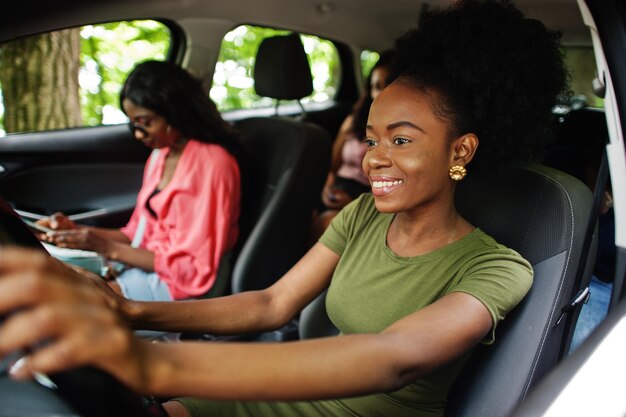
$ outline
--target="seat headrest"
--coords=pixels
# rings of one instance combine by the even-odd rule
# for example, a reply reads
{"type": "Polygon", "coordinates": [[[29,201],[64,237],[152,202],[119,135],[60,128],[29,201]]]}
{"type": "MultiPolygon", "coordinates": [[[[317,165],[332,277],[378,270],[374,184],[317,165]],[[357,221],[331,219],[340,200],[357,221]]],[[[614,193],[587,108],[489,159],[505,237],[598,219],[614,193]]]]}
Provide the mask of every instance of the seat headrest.
{"type": "Polygon", "coordinates": [[[295,34],[265,38],[260,45],[258,50],[253,74],[256,93],[261,96],[287,100],[300,99],[311,94],[313,90],[311,73],[309,63],[299,36],[295,34]]]}

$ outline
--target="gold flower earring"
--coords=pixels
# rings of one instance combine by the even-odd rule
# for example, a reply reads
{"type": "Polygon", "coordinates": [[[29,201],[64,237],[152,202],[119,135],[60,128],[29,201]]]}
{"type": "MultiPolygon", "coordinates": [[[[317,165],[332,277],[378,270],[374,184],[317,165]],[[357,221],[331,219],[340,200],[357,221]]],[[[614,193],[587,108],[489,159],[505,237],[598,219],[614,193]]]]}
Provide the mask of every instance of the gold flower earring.
{"type": "Polygon", "coordinates": [[[458,182],[465,178],[466,174],[467,176],[467,171],[464,166],[460,165],[453,165],[449,170],[449,177],[453,180],[458,182]]]}

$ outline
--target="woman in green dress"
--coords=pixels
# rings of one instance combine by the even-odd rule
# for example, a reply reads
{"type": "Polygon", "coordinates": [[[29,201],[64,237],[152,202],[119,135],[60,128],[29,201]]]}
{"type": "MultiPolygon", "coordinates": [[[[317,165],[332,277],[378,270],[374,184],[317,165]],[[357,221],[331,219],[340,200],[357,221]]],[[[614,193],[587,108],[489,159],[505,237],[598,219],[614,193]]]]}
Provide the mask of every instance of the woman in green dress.
{"type": "Polygon", "coordinates": [[[536,21],[528,20],[514,6],[491,1],[463,1],[443,10],[422,10],[418,27],[398,40],[392,83],[373,102],[366,127],[367,152],[362,166],[372,185],[372,194],[364,194],[341,211],[317,244],[280,280],[268,289],[219,298],[171,303],[150,303],[122,300],[54,262],[21,250],[5,250],[0,253],[0,312],[21,309],[1,328],[0,353],[50,337],[53,342],[34,352],[11,372],[17,378],[28,378],[33,371],[47,372],[87,364],[106,370],[137,391],[175,399],[163,405],[171,416],[442,416],[445,410],[445,397],[456,376],[477,343],[493,343],[497,323],[524,297],[532,282],[532,268],[518,253],[501,245],[461,217],[454,207],[455,185],[471,170],[507,168],[528,161],[546,138],[552,108],[566,81],[557,37],[536,21]],[[327,313],[341,332],[341,336],[283,343],[148,343],[134,337],[130,328],[231,334],[274,329],[286,323],[327,287],[327,313]]]}

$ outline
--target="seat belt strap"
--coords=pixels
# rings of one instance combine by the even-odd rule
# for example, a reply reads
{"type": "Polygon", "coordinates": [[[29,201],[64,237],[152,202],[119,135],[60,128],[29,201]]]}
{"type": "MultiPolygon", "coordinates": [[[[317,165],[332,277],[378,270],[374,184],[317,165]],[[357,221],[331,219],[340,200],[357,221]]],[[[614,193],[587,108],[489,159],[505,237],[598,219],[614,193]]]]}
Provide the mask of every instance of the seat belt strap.
{"type": "MultiPolygon", "coordinates": [[[[134,236],[131,243],[131,247],[138,248],[143,241],[143,237],[145,233],[147,223],[147,219],[145,214],[141,214],[138,223],[134,236]]],[[[151,175],[155,165],[159,151],[159,149],[154,149],[151,153],[149,158],[148,165],[146,172],[146,177],[151,175]]]]}
{"type": "MultiPolygon", "coordinates": [[[[561,310],[561,313],[554,327],[558,326],[566,317],[567,327],[573,326],[574,310],[580,305],[588,301],[590,294],[588,286],[581,288],[583,276],[585,272],[587,260],[590,251],[593,235],[596,228],[600,213],[600,209],[609,174],[607,154],[606,149],[604,149],[602,156],[594,189],[593,199],[593,203],[586,228],[586,231],[574,285],[575,294],[561,310]]],[[[562,340],[560,355],[562,358],[566,353],[566,345],[569,345],[573,331],[568,336],[562,340]]]]}
{"type": "Polygon", "coordinates": [[[608,161],[606,149],[603,152],[594,189],[593,204],[588,223],[583,246],[576,279],[576,285],[580,286],[584,272],[588,254],[590,250],[592,239],[600,214],[600,210],[605,191],[609,173],[608,166],[608,161]]]}

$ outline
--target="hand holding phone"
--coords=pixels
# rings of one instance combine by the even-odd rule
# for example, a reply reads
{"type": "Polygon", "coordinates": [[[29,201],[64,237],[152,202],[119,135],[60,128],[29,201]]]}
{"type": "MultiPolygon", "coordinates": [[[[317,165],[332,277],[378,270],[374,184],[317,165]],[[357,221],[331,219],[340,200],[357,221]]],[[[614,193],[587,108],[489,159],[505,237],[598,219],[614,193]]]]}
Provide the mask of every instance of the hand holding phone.
{"type": "Polygon", "coordinates": [[[28,227],[42,233],[46,233],[46,234],[54,232],[55,230],[45,226],[39,224],[30,220],[23,218],[23,220],[28,227]]]}

